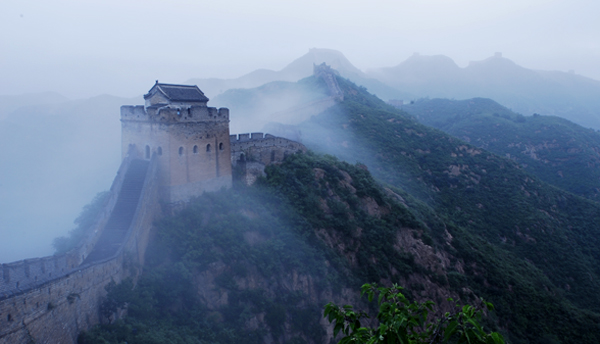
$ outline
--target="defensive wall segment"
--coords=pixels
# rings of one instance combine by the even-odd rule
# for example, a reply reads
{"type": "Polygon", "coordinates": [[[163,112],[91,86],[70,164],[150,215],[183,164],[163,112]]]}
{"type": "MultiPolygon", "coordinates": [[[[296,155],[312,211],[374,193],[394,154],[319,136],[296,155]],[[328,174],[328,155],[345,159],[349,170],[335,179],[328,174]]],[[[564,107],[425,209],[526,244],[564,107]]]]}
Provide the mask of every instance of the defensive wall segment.
{"type": "Polygon", "coordinates": [[[287,155],[299,152],[306,152],[306,148],[303,144],[284,138],[258,132],[235,135],[230,135],[231,159],[232,166],[236,166],[238,162],[253,161],[259,162],[265,165],[278,162],[282,162],[287,155]]]}
{"type": "Polygon", "coordinates": [[[149,239],[150,229],[154,220],[160,213],[156,155],[149,160],[141,160],[133,155],[124,159],[112,184],[109,196],[88,237],[77,247],[66,254],[25,260],[1,265],[2,271],[0,278],[0,344],[39,343],[76,343],[78,333],[91,327],[101,321],[100,304],[106,293],[105,286],[112,281],[118,282],[127,277],[138,277],[139,269],[131,268],[141,266],[149,239]]]}
{"type": "Polygon", "coordinates": [[[344,94],[339,85],[337,81],[336,77],[340,73],[323,63],[319,65],[313,64],[313,75],[325,81],[331,97],[339,101],[344,101],[344,94]]]}
{"type": "Polygon", "coordinates": [[[319,114],[331,107],[344,100],[344,94],[337,81],[336,76],[340,74],[324,63],[320,65],[313,65],[313,74],[318,78],[322,79],[326,85],[330,96],[303,104],[270,114],[269,117],[272,122],[276,122],[280,118],[293,118],[300,121],[309,119],[311,117],[319,114]]]}
{"type": "MultiPolygon", "coordinates": [[[[170,204],[222,187],[231,187],[233,166],[237,166],[247,184],[251,184],[263,173],[266,165],[282,162],[287,155],[306,150],[305,145],[288,139],[261,133],[229,135],[229,111],[223,108],[219,109],[206,107],[207,97],[195,86],[161,84],[157,82],[145,97],[148,106],[126,106],[121,108],[123,160],[111,187],[109,196],[89,233],[76,248],[65,254],[24,260],[0,265],[0,344],[50,343],[75,344],[80,331],[88,329],[102,321],[100,305],[106,293],[105,286],[113,281],[118,283],[126,277],[139,277],[154,220],[161,216],[161,200],[170,204]]],[[[318,70],[330,89],[331,97],[310,105],[319,109],[330,106],[343,95],[329,69],[322,65],[318,70]]],[[[305,107],[295,111],[308,111],[305,107]]]]}
{"type": "Polygon", "coordinates": [[[246,185],[252,185],[261,176],[265,175],[264,169],[267,165],[282,162],[286,156],[299,152],[306,152],[306,147],[300,143],[284,138],[258,132],[248,134],[230,135],[231,159],[231,165],[239,171],[237,178],[241,179],[246,185]]]}

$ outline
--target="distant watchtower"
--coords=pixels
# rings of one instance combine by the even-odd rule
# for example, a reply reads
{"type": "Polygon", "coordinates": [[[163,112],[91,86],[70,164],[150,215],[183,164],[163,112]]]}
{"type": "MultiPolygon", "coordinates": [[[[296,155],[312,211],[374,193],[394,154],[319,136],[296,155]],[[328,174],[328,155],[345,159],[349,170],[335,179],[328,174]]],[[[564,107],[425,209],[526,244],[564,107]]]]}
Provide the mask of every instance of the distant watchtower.
{"type": "Polygon", "coordinates": [[[208,99],[197,86],[165,84],[157,81],[145,96],[145,106],[121,106],[122,138],[122,158],[131,152],[148,160],[156,153],[159,163],[159,172],[162,198],[169,203],[186,201],[193,197],[201,195],[205,191],[214,191],[224,187],[230,187],[232,182],[229,131],[229,109],[222,108],[207,107],[208,99]]]}

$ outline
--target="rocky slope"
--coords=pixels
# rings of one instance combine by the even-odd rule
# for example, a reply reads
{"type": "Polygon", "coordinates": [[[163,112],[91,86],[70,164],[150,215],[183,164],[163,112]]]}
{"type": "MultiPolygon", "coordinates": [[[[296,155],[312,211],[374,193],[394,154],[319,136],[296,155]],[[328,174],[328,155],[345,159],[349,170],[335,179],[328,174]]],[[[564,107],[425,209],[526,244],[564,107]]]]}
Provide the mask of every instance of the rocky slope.
{"type": "MultiPolygon", "coordinates": [[[[522,169],[518,164],[418,123],[414,118],[390,106],[341,77],[337,81],[344,92],[344,101],[299,126],[304,131],[304,144],[359,164],[342,163],[330,156],[296,155],[266,170],[267,177],[251,188],[239,188],[202,196],[195,204],[162,222],[142,280],[136,292],[122,299],[129,302],[129,317],[122,322],[90,332],[86,338],[114,338],[109,342],[148,342],[176,333],[177,342],[222,341],[316,343],[327,339],[329,329],[319,316],[324,302],[361,304],[355,291],[363,282],[399,283],[407,287],[408,296],[417,299],[432,299],[446,309],[445,297],[451,296],[467,303],[482,297],[495,304],[497,310],[485,324],[504,333],[511,343],[596,342],[600,333],[598,301],[600,254],[596,222],[600,221],[600,205],[550,186],[522,169]],[[371,173],[385,185],[374,182],[371,173]]],[[[119,300],[119,293],[110,293],[112,299],[119,300]]]]}
{"type": "Polygon", "coordinates": [[[564,324],[559,321],[537,322],[525,319],[542,319],[547,311],[562,319],[583,319],[581,315],[600,311],[594,307],[599,273],[596,263],[600,257],[600,249],[596,222],[600,213],[598,204],[549,186],[534,176],[529,174],[513,161],[499,156],[420,124],[412,117],[386,104],[343,79],[338,79],[346,95],[343,102],[300,126],[304,134],[304,143],[310,148],[336,155],[343,160],[364,162],[376,178],[404,190],[427,204],[447,225],[456,245],[461,242],[456,254],[467,262],[464,274],[454,275],[464,286],[476,291],[498,305],[498,311],[508,317],[502,323],[514,334],[513,341],[534,340],[528,333],[540,331],[559,335],[556,325],[570,333],[569,338],[573,338],[588,325],[564,324]]]}
{"type": "MultiPolygon", "coordinates": [[[[410,210],[412,200],[377,185],[364,166],[353,166],[330,158],[310,154],[290,156],[283,164],[267,168],[267,177],[251,188],[237,185],[231,190],[204,195],[185,209],[158,224],[157,237],[148,253],[144,275],[135,290],[127,283],[113,287],[105,304],[107,315],[128,303],[128,317],[111,325],[99,327],[81,336],[80,343],[93,343],[100,341],[138,343],[156,342],[176,332],[174,342],[206,342],[218,336],[219,342],[282,343],[323,343],[332,337],[332,329],[322,316],[323,304],[332,301],[368,306],[359,298],[358,288],[365,280],[383,284],[398,283],[411,287],[406,293],[419,300],[433,298],[441,304],[440,312],[450,309],[447,297],[474,299],[476,295],[469,291],[455,291],[448,287],[447,271],[450,266],[461,266],[452,255],[438,249],[432,238],[433,230],[417,219],[410,210]]],[[[441,245],[450,245],[451,239],[447,232],[441,232],[446,241],[441,245]]]]}

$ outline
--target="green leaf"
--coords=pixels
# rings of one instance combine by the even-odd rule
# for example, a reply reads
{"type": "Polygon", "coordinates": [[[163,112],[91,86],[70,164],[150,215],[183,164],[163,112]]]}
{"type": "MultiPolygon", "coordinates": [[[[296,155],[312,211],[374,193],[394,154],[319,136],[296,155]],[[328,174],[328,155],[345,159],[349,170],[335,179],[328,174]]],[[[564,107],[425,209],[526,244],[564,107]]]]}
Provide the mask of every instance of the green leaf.
{"type": "Polygon", "coordinates": [[[505,342],[503,336],[496,332],[489,333],[487,343],[492,344],[504,344],[505,342]]]}
{"type": "Polygon", "coordinates": [[[382,301],[385,295],[384,293],[380,293],[380,294],[378,298],[378,304],[381,305],[382,303],[382,301]]]}
{"type": "Polygon", "coordinates": [[[449,323],[444,332],[444,340],[447,341],[448,341],[451,336],[456,332],[458,326],[458,322],[455,320],[449,323]]]}
{"type": "Polygon", "coordinates": [[[480,333],[483,333],[483,330],[480,324],[475,321],[476,320],[471,319],[467,319],[467,322],[474,326],[480,333]]]}

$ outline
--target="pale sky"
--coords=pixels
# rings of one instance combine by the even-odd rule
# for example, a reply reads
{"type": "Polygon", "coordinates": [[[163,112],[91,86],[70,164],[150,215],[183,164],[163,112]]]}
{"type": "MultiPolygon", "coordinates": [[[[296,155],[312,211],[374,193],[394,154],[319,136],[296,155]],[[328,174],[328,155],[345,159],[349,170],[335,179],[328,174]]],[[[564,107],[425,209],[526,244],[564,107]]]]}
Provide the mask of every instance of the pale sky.
{"type": "Polygon", "coordinates": [[[341,50],[354,65],[363,70],[397,65],[415,52],[425,55],[442,54],[451,57],[463,68],[469,61],[485,59],[497,52],[527,68],[569,71],[600,80],[600,0],[398,0],[392,1],[312,0],[292,1],[270,0],[243,1],[237,0],[203,1],[181,0],[160,1],[104,0],[3,0],[0,4],[0,95],[55,91],[72,99],[107,94],[129,97],[145,93],[156,79],[166,82],[182,82],[193,77],[236,77],[258,68],[279,69],[314,47],[341,50]]]}

